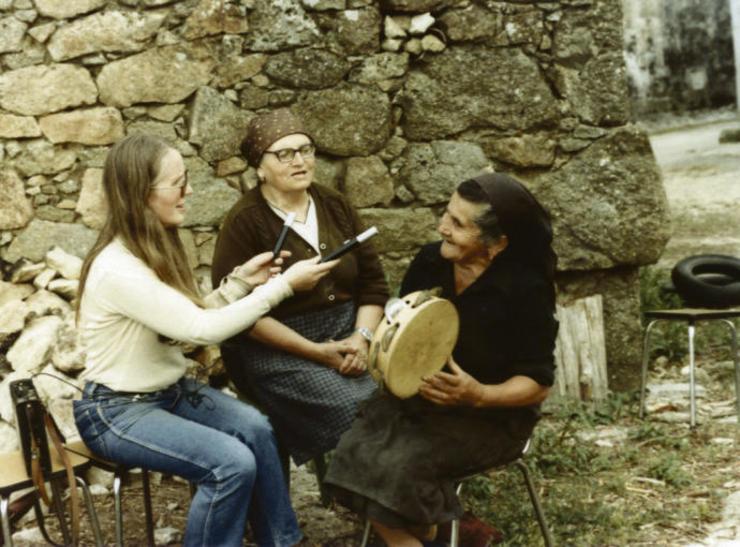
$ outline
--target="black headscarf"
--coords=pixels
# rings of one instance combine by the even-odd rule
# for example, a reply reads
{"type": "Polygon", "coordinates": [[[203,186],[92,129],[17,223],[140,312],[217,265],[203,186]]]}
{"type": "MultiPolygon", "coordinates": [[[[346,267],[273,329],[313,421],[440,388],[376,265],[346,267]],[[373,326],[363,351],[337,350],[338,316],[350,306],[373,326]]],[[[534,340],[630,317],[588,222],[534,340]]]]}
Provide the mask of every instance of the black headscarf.
{"type": "Polygon", "coordinates": [[[478,184],[488,198],[488,202],[497,218],[502,231],[508,238],[508,247],[499,256],[541,268],[550,279],[554,279],[557,257],[551,246],[553,235],[549,214],[524,185],[509,175],[498,173],[478,175],[472,179],[478,184]]]}

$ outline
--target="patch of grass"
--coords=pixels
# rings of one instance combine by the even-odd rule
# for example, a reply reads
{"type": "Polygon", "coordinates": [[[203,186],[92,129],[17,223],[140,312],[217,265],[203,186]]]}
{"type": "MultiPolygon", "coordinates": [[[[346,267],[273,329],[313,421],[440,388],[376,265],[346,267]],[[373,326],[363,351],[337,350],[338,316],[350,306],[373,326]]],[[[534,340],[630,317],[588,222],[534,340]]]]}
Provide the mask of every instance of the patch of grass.
{"type": "MultiPolygon", "coordinates": [[[[711,444],[708,440],[718,433],[711,428],[733,430],[734,424],[723,425],[709,424],[693,434],[685,425],[635,421],[630,413],[633,395],[620,394],[596,406],[578,403],[565,403],[539,424],[535,432],[531,453],[525,458],[540,495],[555,544],[584,546],[599,545],[672,544],[690,538],[701,538],[705,525],[719,519],[723,493],[722,484],[729,479],[721,467],[734,465],[736,447],[711,444]],[[613,440],[615,446],[598,446],[592,433],[605,430],[621,432],[621,441],[613,440]]],[[[487,476],[480,475],[465,482],[462,499],[475,514],[503,531],[506,545],[537,545],[542,543],[541,536],[521,473],[515,466],[508,466],[487,476]]]]}

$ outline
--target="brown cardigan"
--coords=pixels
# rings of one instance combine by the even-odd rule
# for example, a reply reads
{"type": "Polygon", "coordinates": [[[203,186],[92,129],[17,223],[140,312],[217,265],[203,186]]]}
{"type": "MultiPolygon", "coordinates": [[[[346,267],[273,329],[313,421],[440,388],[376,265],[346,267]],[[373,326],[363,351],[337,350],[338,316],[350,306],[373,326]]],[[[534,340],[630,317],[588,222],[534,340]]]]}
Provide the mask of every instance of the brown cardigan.
{"type": "MultiPolygon", "coordinates": [[[[390,294],[376,250],[369,240],[341,258],[340,263],[311,291],[297,293],[272,310],[271,315],[278,319],[325,308],[354,299],[357,306],[372,304],[383,306],[390,294]]],[[[212,280],[215,287],[235,267],[255,255],[272,249],[282,228],[283,221],[270,207],[257,187],[242,196],[227,214],[217,240],[212,267],[212,280]]],[[[356,212],[342,194],[313,182],[308,190],[315,204],[319,231],[319,244],[322,254],[329,253],[348,239],[360,233],[363,229],[356,212]]],[[[292,251],[292,256],[284,262],[283,269],[287,269],[293,262],[315,256],[315,250],[295,232],[290,229],[282,249],[292,251]]]]}

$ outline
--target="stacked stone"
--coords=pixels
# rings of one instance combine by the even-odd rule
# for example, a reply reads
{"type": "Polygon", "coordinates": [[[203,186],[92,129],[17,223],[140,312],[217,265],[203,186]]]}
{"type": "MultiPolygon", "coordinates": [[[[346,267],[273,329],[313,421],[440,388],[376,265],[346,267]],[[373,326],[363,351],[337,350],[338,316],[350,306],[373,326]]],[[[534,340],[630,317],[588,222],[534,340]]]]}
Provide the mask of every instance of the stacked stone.
{"type": "Polygon", "coordinates": [[[108,147],[124,135],[143,131],[163,136],[184,155],[194,193],[181,232],[192,265],[206,282],[219,222],[241,193],[255,184],[255,174],[240,157],[238,146],[247,123],[258,112],[287,105],[303,118],[318,144],[317,181],[345,192],[366,222],[381,228],[377,243],[392,284],[396,285],[418,245],[435,238],[436,220],[456,183],[487,168],[511,172],[523,180],[553,213],[563,299],[602,293],[607,317],[607,348],[612,386],[634,384],[639,351],[638,267],[656,261],[668,236],[665,195],[646,137],[630,125],[622,49],[620,5],[612,0],[502,1],[431,0],[0,0],[0,257],[12,264],[24,258],[39,264],[54,245],[75,256],[85,256],[106,216],[101,187],[101,169],[108,147]]]}
{"type": "Polygon", "coordinates": [[[76,295],[82,260],[55,246],[38,262],[20,258],[14,265],[3,263],[6,281],[0,281],[0,365],[4,372],[0,387],[0,445],[2,451],[11,451],[18,448],[17,435],[14,428],[15,414],[8,386],[12,381],[35,376],[34,383],[41,398],[56,418],[64,435],[77,436],[71,414],[71,400],[82,386],[77,376],[84,367],[85,359],[75,326],[75,314],[71,304],[76,295]]]}

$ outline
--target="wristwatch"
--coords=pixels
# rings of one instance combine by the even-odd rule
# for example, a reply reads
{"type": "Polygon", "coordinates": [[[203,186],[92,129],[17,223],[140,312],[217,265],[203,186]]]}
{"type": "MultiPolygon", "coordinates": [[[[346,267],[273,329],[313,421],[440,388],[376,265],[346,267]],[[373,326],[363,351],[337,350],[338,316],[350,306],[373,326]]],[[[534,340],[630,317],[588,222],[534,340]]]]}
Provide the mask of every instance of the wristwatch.
{"type": "Polygon", "coordinates": [[[371,343],[373,339],[373,332],[369,329],[365,327],[359,327],[355,329],[356,330],[354,331],[360,333],[362,337],[366,339],[369,343],[371,343]]]}

